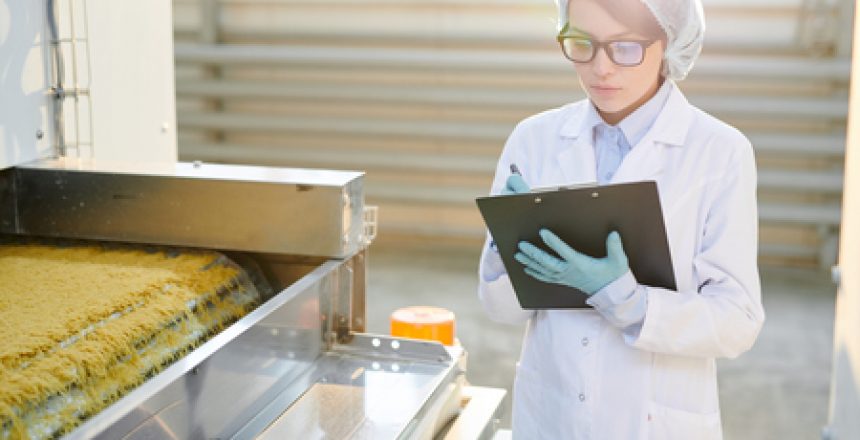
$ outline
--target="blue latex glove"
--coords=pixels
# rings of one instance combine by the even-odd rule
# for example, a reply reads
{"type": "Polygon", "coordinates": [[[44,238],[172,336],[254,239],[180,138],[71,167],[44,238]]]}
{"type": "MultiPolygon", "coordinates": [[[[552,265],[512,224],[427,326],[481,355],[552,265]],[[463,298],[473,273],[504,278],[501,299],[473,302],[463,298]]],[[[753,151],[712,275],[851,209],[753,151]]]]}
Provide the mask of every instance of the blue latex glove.
{"type": "Polygon", "coordinates": [[[597,292],[626,273],[629,269],[627,257],[623,249],[619,233],[614,231],[609,234],[606,240],[607,256],[603,258],[595,258],[581,253],[573,249],[549,230],[541,229],[540,235],[545,244],[558,254],[562,259],[556,257],[525,241],[521,241],[518,246],[520,251],[515,254],[515,259],[525,266],[525,272],[540,281],[573,287],[591,295],[597,292]]]}
{"type": "Polygon", "coordinates": [[[531,190],[528,185],[524,180],[521,175],[514,173],[507,178],[505,189],[504,187],[502,191],[501,195],[507,195],[527,193],[531,190]]]}

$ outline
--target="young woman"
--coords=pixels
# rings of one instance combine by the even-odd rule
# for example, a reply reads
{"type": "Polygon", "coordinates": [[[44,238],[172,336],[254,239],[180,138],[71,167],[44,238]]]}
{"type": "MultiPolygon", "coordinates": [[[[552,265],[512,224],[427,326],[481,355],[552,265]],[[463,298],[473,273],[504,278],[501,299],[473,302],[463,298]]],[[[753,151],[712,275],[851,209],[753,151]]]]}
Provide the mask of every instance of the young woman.
{"type": "Polygon", "coordinates": [[[593,182],[604,184],[649,180],[657,181],[678,290],[674,291],[640,284],[629,270],[621,236],[609,233],[606,258],[590,258],[567,245],[549,230],[541,230],[542,239],[557,255],[544,252],[531,243],[521,242],[516,257],[526,272],[543,282],[572,286],[589,294],[590,309],[562,310],[522,310],[499,257],[488,239],[481,259],[479,297],[488,314],[496,321],[528,324],[514,386],[512,427],[515,439],[718,439],[722,438],[715,365],[715,358],[733,358],[751,348],[764,321],[756,257],[757,251],[756,173],[752,146],[742,133],[689,104],[674,82],[686,77],[701,49],[704,24],[700,0],[571,0],[560,5],[559,40],[564,54],[572,63],[588,99],[530,117],[516,126],[500,158],[491,194],[526,192],[531,188],[593,182]],[[522,176],[510,173],[510,164],[517,164],[522,176]]]}

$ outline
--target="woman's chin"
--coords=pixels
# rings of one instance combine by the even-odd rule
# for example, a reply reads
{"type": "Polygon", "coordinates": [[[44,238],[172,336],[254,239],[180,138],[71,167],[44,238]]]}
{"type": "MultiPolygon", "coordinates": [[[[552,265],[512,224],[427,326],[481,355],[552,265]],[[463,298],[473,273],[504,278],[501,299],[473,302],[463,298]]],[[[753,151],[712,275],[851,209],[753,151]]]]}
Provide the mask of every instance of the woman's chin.
{"type": "Polygon", "coordinates": [[[603,113],[607,114],[611,114],[621,112],[628,106],[623,103],[619,102],[616,100],[592,100],[598,110],[603,113]]]}

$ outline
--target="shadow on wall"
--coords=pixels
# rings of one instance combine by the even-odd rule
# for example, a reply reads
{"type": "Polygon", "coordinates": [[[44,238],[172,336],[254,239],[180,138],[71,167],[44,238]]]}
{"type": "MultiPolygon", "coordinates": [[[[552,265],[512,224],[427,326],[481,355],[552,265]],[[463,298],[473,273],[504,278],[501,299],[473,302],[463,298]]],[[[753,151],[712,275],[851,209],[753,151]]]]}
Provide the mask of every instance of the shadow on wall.
{"type": "Polygon", "coordinates": [[[42,2],[14,0],[0,0],[0,104],[0,168],[37,157],[37,130],[44,130],[40,108],[46,98],[43,93],[44,79],[42,62],[34,63],[32,58],[40,55],[41,47],[37,43],[39,35],[44,23],[42,2]]]}

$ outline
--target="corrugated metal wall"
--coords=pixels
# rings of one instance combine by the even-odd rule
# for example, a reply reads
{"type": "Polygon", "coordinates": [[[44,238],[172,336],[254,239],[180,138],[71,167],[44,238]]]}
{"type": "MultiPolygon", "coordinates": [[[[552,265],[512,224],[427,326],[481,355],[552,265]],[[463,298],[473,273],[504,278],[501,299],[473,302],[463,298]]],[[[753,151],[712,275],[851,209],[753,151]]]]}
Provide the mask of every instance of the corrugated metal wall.
{"type": "MultiPolygon", "coordinates": [[[[180,158],[190,160],[367,170],[368,202],[380,205],[380,233],[382,237],[402,234],[480,240],[484,229],[472,199],[487,192],[498,155],[514,124],[527,116],[583,97],[572,66],[562,58],[555,42],[555,7],[547,0],[174,0],[180,158]]],[[[694,104],[743,130],[756,147],[760,173],[761,261],[785,265],[830,265],[835,255],[845,136],[849,69],[850,2],[820,0],[705,0],[708,29],[705,50],[691,77],[680,85],[694,104]]]]}

